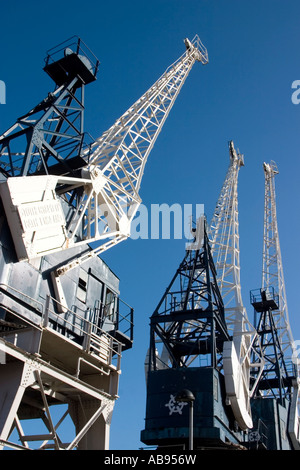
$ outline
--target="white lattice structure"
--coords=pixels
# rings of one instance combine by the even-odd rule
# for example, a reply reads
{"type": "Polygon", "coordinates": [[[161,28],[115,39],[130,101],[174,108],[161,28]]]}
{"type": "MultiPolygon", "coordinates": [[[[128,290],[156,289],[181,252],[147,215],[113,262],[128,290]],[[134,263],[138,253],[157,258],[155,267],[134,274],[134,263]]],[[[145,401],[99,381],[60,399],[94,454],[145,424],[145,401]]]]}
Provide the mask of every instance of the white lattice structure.
{"type": "Polygon", "coordinates": [[[91,178],[91,183],[83,195],[80,209],[69,223],[68,234],[68,242],[73,241],[80,223],[84,218],[85,230],[85,242],[111,238],[108,242],[96,249],[94,253],[98,254],[125,239],[130,235],[130,226],[141,202],[139,191],[144,170],[150,152],[190,71],[196,61],[206,64],[208,60],[207,52],[197,35],[192,42],[185,38],[186,51],[180,58],[176,60],[142,97],[135,102],[95,143],[92,148],[93,152],[86,170],[91,178]]]}
{"type": "MultiPolygon", "coordinates": [[[[217,273],[217,278],[220,291],[224,303],[226,324],[233,340],[225,343],[223,360],[227,395],[228,400],[231,404],[237,420],[242,429],[251,428],[252,424],[250,399],[255,387],[250,382],[251,369],[252,365],[251,358],[253,351],[252,347],[257,334],[248,319],[246,310],[243,304],[241,292],[240,269],[239,231],[238,208],[238,177],[240,168],[245,165],[243,156],[235,150],[232,140],[229,144],[230,164],[220,194],[210,226],[209,235],[210,242],[217,273]]],[[[263,364],[262,358],[258,357],[255,367],[262,368],[263,364]]]]}
{"type": "Polygon", "coordinates": [[[245,315],[241,292],[240,273],[239,225],[238,212],[238,177],[240,168],[245,165],[243,155],[236,152],[232,142],[230,142],[230,164],[225,178],[211,223],[209,232],[212,254],[213,252],[216,267],[219,285],[226,311],[226,318],[228,329],[244,328],[236,321],[239,317],[243,319],[245,315]]]}
{"type": "Polygon", "coordinates": [[[285,363],[289,369],[292,363],[293,370],[289,372],[296,377],[293,383],[291,403],[288,430],[295,449],[300,449],[299,438],[300,423],[299,418],[299,363],[298,352],[293,337],[290,325],[282,261],[277,218],[275,183],[275,176],[279,173],[275,161],[268,163],[264,163],[265,190],[264,209],[263,259],[262,276],[262,291],[269,292],[272,288],[278,298],[278,310],[273,310],[272,315],[280,347],[284,357],[285,363]]]}
{"type": "Polygon", "coordinates": [[[273,316],[279,340],[283,351],[287,359],[291,360],[291,356],[294,348],[294,342],[289,320],[283,269],[277,220],[275,184],[275,176],[278,172],[276,162],[272,161],[268,164],[264,162],[265,189],[264,212],[263,258],[262,279],[262,289],[267,291],[273,286],[274,292],[278,295],[279,309],[273,311],[273,316]]]}

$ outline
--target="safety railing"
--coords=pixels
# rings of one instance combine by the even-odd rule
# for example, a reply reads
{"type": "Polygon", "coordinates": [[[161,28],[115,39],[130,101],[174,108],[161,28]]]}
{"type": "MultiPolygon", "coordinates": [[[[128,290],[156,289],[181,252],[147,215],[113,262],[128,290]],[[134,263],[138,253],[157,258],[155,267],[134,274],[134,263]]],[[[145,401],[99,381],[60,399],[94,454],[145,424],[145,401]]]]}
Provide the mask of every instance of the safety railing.
{"type": "Polygon", "coordinates": [[[98,71],[100,62],[98,59],[88,47],[81,39],[79,36],[74,36],[47,51],[47,55],[45,59],[45,64],[46,66],[53,62],[57,61],[60,57],[66,53],[65,51],[70,50],[78,55],[83,55],[81,56],[86,57],[91,65],[91,70],[94,76],[96,76],[98,71]]]}
{"type": "Polygon", "coordinates": [[[121,363],[122,344],[102,329],[89,320],[72,310],[68,309],[66,313],[62,314],[55,311],[60,305],[58,301],[52,297],[48,295],[46,299],[45,308],[42,319],[42,326],[45,328],[51,328],[57,330],[65,335],[69,335],[82,340],[80,342],[84,351],[96,357],[107,366],[113,366],[120,371],[121,363]]]}
{"type": "Polygon", "coordinates": [[[64,314],[58,313],[59,302],[48,294],[44,304],[41,302],[6,284],[0,284],[0,292],[14,301],[19,305],[21,304],[25,307],[24,314],[19,310],[17,312],[11,304],[8,308],[6,299],[0,301],[0,307],[12,314],[22,322],[25,322],[29,326],[35,325],[40,328],[49,328],[70,339],[81,345],[84,351],[98,358],[101,362],[107,366],[112,366],[120,371],[121,363],[122,343],[94,323],[88,318],[84,318],[83,314],[89,315],[89,312],[83,312],[77,313],[69,308],[64,314]],[[28,317],[25,312],[29,309],[36,315],[28,317]]]}
{"type": "Polygon", "coordinates": [[[164,300],[159,306],[156,311],[157,314],[163,315],[175,313],[180,312],[185,308],[191,310],[203,308],[207,308],[205,304],[207,300],[204,293],[196,291],[192,291],[188,292],[182,291],[176,291],[168,292],[165,296],[164,300]]]}
{"type": "Polygon", "coordinates": [[[31,297],[19,290],[7,284],[1,282],[0,287],[0,292],[12,298],[14,298],[25,305],[29,306],[28,307],[33,309],[41,314],[44,310],[44,306],[42,302],[35,299],[31,297]]]}
{"type": "Polygon", "coordinates": [[[131,307],[125,302],[119,298],[118,299],[118,305],[116,319],[116,329],[122,332],[123,335],[127,336],[130,340],[131,341],[133,341],[133,329],[134,325],[133,320],[133,313],[134,311],[132,307],[131,307]]]}
{"type": "Polygon", "coordinates": [[[264,301],[262,300],[269,301],[273,301],[278,305],[279,301],[279,297],[277,293],[275,293],[274,287],[270,286],[271,287],[256,289],[250,291],[250,303],[253,304],[260,302],[264,301]]]}

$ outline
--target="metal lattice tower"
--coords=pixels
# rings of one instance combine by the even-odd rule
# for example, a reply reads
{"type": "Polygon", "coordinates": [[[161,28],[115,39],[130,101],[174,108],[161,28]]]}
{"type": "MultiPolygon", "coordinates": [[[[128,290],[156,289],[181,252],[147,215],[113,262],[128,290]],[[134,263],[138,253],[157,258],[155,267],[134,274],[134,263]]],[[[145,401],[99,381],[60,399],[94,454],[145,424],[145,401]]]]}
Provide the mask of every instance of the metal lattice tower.
{"type": "MultiPolygon", "coordinates": [[[[269,332],[273,331],[277,338],[271,338],[269,350],[271,350],[273,359],[265,369],[264,375],[272,373],[274,365],[274,356],[276,356],[278,365],[278,370],[276,373],[279,378],[288,376],[287,367],[291,368],[291,364],[292,358],[295,364],[294,371],[288,371],[299,378],[298,360],[293,357],[295,346],[289,320],[281,252],[277,219],[276,197],[275,186],[275,177],[278,173],[276,162],[272,161],[268,164],[264,163],[265,190],[264,205],[263,259],[262,260],[262,285],[259,293],[261,298],[260,302],[265,299],[269,306],[269,312],[264,312],[265,314],[269,313],[269,317],[264,320],[260,318],[258,328],[262,329],[262,322],[267,322],[269,332]]],[[[266,393],[275,393],[275,396],[283,396],[279,387],[271,388],[266,393]]],[[[257,292],[253,291],[252,296],[254,302],[257,297],[257,292]]],[[[254,304],[256,311],[258,306],[262,304],[254,304]]]]}
{"type": "Polygon", "coordinates": [[[83,152],[89,156],[89,149],[93,139],[84,132],[85,86],[96,80],[100,62],[80,38],[75,36],[47,52],[44,70],[55,82],[55,90],[51,92],[39,103],[28,112],[22,116],[6,131],[0,137],[0,171],[2,178],[49,174],[56,175],[62,174],[75,175],[78,169],[86,165],[86,161],[82,157],[83,152]]]}
{"type": "Polygon", "coordinates": [[[202,216],[197,223],[198,240],[197,249],[187,249],[185,256],[151,318],[151,324],[149,360],[149,371],[170,368],[198,367],[202,364],[219,369],[222,369],[222,358],[223,342],[229,339],[224,317],[224,307],[217,283],[215,270],[206,232],[206,222],[202,216]],[[195,364],[196,359],[201,361],[195,364]]]}
{"type": "Polygon", "coordinates": [[[274,291],[273,286],[267,289],[263,288],[257,290],[251,291],[251,302],[255,309],[255,316],[259,315],[259,319],[255,324],[259,336],[261,341],[261,346],[265,363],[263,372],[258,382],[255,394],[257,396],[273,396],[278,399],[281,404],[286,397],[289,401],[291,397],[291,375],[292,371],[288,370],[284,354],[279,338],[278,331],[275,324],[274,313],[279,307],[279,296],[274,291]]]}

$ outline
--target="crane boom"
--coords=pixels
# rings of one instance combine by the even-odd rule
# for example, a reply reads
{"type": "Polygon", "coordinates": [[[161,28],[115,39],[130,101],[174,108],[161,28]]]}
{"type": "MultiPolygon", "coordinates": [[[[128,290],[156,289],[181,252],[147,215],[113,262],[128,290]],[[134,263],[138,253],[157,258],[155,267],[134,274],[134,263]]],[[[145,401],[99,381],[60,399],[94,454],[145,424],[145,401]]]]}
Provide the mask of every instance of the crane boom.
{"type": "Polygon", "coordinates": [[[262,290],[268,293],[273,288],[278,297],[278,309],[273,310],[272,315],[278,338],[278,342],[284,358],[284,361],[288,363],[292,360],[294,365],[292,373],[294,377],[292,389],[291,406],[289,417],[288,432],[295,449],[300,449],[299,431],[300,427],[300,398],[300,380],[299,376],[300,366],[297,351],[290,326],[286,293],[281,252],[277,219],[275,183],[275,176],[279,173],[276,162],[272,161],[263,165],[265,181],[264,223],[263,254],[262,285],[262,290]]]}
{"type": "Polygon", "coordinates": [[[230,164],[225,178],[211,223],[209,233],[211,248],[215,263],[219,288],[224,303],[226,324],[232,335],[232,341],[225,341],[224,346],[223,361],[227,398],[231,405],[237,421],[242,429],[252,428],[253,424],[251,413],[250,399],[255,390],[256,384],[262,372],[264,362],[261,356],[259,347],[253,349],[254,340],[257,339],[257,332],[248,319],[247,313],[242,301],[240,275],[239,225],[238,214],[238,177],[240,168],[244,165],[244,158],[235,148],[233,142],[229,141],[229,148],[230,164]],[[255,367],[258,371],[257,381],[251,384],[251,370],[255,367]],[[252,354],[256,355],[256,364],[252,363],[252,354]]]}
{"type": "Polygon", "coordinates": [[[226,311],[226,317],[227,327],[232,330],[238,328],[237,318],[240,314],[242,320],[244,317],[244,309],[241,292],[240,273],[239,227],[238,216],[238,177],[240,168],[244,165],[244,157],[235,149],[232,140],[229,144],[229,150],[230,162],[227,172],[210,226],[209,235],[211,246],[211,250],[214,256],[218,279],[219,286],[226,311]]]}
{"type": "MultiPolygon", "coordinates": [[[[88,235],[94,224],[96,232],[94,238],[111,238],[108,242],[88,254],[92,256],[100,253],[130,236],[131,223],[141,202],[139,191],[146,162],[152,148],[175,101],[192,67],[197,60],[205,65],[208,61],[207,52],[197,35],[192,42],[185,40],[186,52],[173,64],[164,73],[145,94],[130,107],[92,146],[92,154],[86,171],[91,177],[91,190],[83,196],[82,205],[84,209],[90,204],[91,210],[81,210],[75,213],[69,224],[69,234],[68,241],[74,239],[78,226],[84,216],[88,235]],[[103,230],[98,229],[102,224],[103,230]]],[[[72,263],[59,271],[62,272],[72,267],[72,263]]],[[[74,262],[77,264],[85,259],[84,256],[74,262]]],[[[85,241],[92,241],[87,234],[85,241]]]]}
{"type": "Polygon", "coordinates": [[[265,196],[264,219],[263,261],[262,278],[262,289],[268,291],[272,286],[278,296],[279,304],[279,309],[273,311],[273,316],[280,343],[284,353],[289,354],[290,359],[294,346],[294,342],[290,326],[289,319],[284,278],[277,220],[275,185],[275,175],[279,173],[275,161],[269,163],[264,163],[263,167],[265,179],[265,196]]]}

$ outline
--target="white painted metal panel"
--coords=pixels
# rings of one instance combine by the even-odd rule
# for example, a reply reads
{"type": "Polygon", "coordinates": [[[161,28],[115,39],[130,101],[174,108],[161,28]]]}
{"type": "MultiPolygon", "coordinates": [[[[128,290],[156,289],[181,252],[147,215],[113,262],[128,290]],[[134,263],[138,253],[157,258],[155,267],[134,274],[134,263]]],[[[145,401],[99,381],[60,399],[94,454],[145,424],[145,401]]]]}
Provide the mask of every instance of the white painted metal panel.
{"type": "MultiPolygon", "coordinates": [[[[249,385],[247,379],[249,372],[249,364],[245,361],[241,362],[242,356],[239,350],[240,348],[236,341],[229,341],[224,342],[223,357],[223,364],[226,390],[227,398],[229,399],[236,421],[242,430],[251,429],[253,425],[250,406],[250,400],[249,385]]],[[[242,342],[243,338],[241,335],[240,339],[242,342]]]]}
{"type": "Polygon", "coordinates": [[[294,450],[300,450],[300,429],[299,404],[299,383],[295,380],[292,388],[293,392],[292,397],[292,401],[290,407],[289,419],[288,430],[290,438],[293,444],[294,450]]]}
{"type": "Polygon", "coordinates": [[[66,240],[65,229],[65,219],[61,205],[56,195],[55,190],[57,182],[57,177],[51,176],[32,176],[26,177],[7,178],[7,181],[0,184],[0,192],[11,233],[14,243],[18,259],[23,260],[32,259],[61,249],[66,240]]]}

